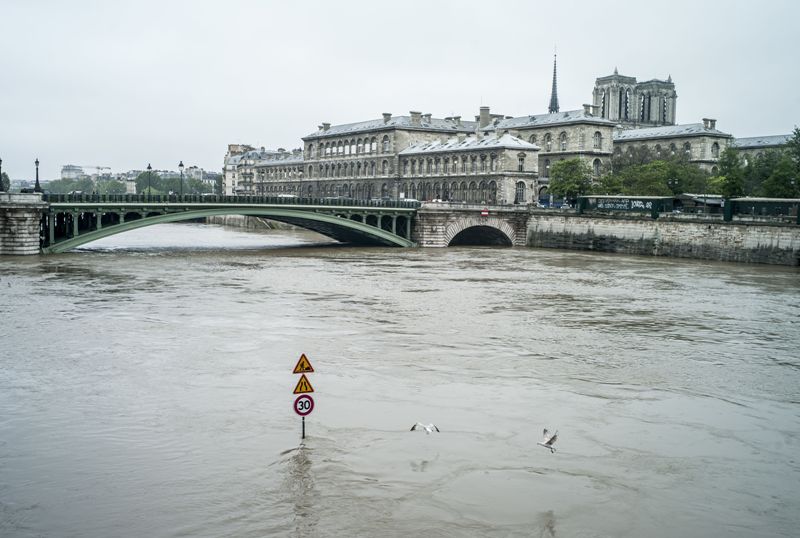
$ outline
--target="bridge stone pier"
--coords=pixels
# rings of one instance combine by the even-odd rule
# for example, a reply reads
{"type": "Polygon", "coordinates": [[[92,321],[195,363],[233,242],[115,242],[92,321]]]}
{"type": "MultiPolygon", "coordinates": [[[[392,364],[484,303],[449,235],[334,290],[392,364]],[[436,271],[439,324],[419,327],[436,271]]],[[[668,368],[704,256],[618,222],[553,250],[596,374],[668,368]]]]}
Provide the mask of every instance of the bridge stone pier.
{"type": "Polygon", "coordinates": [[[530,214],[528,206],[493,206],[452,203],[424,203],[417,213],[412,234],[412,238],[419,247],[442,247],[464,245],[487,245],[526,246],[528,225],[530,214]]]}
{"type": "Polygon", "coordinates": [[[0,193],[0,255],[35,255],[40,253],[40,225],[43,212],[47,207],[40,194],[30,194],[0,193]]]}

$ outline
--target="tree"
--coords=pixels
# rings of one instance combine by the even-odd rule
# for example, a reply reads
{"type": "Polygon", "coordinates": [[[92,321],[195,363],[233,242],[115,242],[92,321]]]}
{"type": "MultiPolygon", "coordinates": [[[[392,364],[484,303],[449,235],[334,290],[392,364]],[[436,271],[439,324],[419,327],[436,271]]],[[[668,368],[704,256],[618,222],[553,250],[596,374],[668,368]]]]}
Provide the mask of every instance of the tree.
{"type": "Polygon", "coordinates": [[[714,190],[726,198],[740,197],[744,195],[744,171],[741,158],[737,150],[731,147],[727,147],[723,152],[718,162],[719,170],[719,176],[710,182],[715,186],[714,190]]]}
{"type": "Polygon", "coordinates": [[[590,190],[591,194],[606,195],[611,195],[620,194],[623,192],[622,181],[620,174],[608,173],[603,175],[595,182],[591,186],[590,190]]]}
{"type": "Polygon", "coordinates": [[[656,156],[652,150],[645,144],[640,146],[628,146],[623,153],[621,150],[616,152],[612,155],[612,172],[617,173],[622,171],[627,167],[647,164],[656,160],[656,156]]]}
{"type": "Polygon", "coordinates": [[[8,173],[2,172],[2,174],[0,177],[0,192],[6,192],[10,190],[10,179],[7,174],[8,173]]]}
{"type": "Polygon", "coordinates": [[[795,167],[797,171],[800,171],[800,128],[795,127],[793,131],[792,137],[788,140],[786,146],[786,150],[794,162],[795,167]]]}
{"type": "Polygon", "coordinates": [[[550,182],[548,188],[549,192],[557,196],[572,199],[589,191],[591,186],[591,180],[592,172],[589,164],[577,157],[571,159],[561,160],[552,165],[550,172],[550,182]]]}
{"type": "Polygon", "coordinates": [[[621,194],[639,196],[671,196],[672,192],[668,183],[674,176],[670,163],[663,161],[654,161],[646,164],[630,166],[621,171],[618,175],[622,188],[621,194]]]}
{"type": "Polygon", "coordinates": [[[769,177],[765,180],[761,186],[761,195],[766,197],[777,198],[793,198],[798,196],[798,190],[797,171],[792,158],[787,151],[779,160],[769,177]]]}
{"type": "Polygon", "coordinates": [[[114,179],[109,179],[109,180],[98,182],[97,191],[101,194],[126,194],[126,186],[124,182],[114,179]]]}
{"type": "Polygon", "coordinates": [[[750,160],[745,168],[744,179],[745,195],[761,195],[763,183],[772,175],[782,156],[782,152],[777,150],[768,150],[750,160]]]}

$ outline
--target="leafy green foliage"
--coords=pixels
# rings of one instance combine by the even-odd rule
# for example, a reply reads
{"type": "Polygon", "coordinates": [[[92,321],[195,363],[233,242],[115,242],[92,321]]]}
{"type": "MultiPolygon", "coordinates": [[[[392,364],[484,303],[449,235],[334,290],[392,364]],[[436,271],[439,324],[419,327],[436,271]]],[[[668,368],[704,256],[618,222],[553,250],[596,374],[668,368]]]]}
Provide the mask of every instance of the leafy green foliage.
{"type": "Polygon", "coordinates": [[[713,190],[721,194],[727,198],[740,197],[745,194],[745,189],[744,172],[742,160],[737,150],[728,146],[723,152],[718,162],[719,170],[719,174],[716,178],[712,178],[713,190]]]}
{"type": "Polygon", "coordinates": [[[8,175],[4,172],[3,171],[0,177],[0,192],[7,192],[10,188],[10,179],[8,175]]]}
{"type": "Polygon", "coordinates": [[[74,191],[78,191],[89,194],[95,191],[95,186],[93,181],[88,178],[83,179],[75,179],[77,180],[63,179],[50,181],[47,185],[45,190],[52,193],[66,194],[74,191]]]}
{"type": "Polygon", "coordinates": [[[589,164],[579,158],[574,158],[559,161],[552,165],[550,172],[550,182],[548,188],[549,192],[555,195],[570,199],[589,192],[591,185],[591,178],[592,172],[589,164]]]}
{"type": "Polygon", "coordinates": [[[796,198],[800,193],[800,187],[797,180],[797,168],[789,152],[781,156],[771,173],[762,184],[760,190],[760,194],[765,197],[778,198],[796,198]]]}

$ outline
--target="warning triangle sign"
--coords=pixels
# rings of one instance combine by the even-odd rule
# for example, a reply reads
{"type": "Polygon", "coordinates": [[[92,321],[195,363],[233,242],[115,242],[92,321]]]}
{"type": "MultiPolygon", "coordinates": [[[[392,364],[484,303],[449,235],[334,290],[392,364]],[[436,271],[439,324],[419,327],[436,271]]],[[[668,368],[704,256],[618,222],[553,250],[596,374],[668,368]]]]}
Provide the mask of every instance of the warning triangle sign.
{"type": "Polygon", "coordinates": [[[295,367],[294,366],[293,374],[302,373],[309,373],[314,372],[314,369],[307,358],[305,354],[302,354],[295,367]]]}
{"type": "Polygon", "coordinates": [[[303,374],[297,384],[293,392],[294,394],[313,393],[314,390],[305,374],[303,374]]]}

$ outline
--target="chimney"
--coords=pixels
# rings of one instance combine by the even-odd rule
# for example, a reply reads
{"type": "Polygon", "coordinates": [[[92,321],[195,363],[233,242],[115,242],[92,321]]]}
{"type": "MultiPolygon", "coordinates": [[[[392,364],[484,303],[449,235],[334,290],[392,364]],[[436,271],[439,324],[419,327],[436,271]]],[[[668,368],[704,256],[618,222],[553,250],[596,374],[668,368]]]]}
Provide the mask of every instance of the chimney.
{"type": "Polygon", "coordinates": [[[459,143],[466,141],[467,135],[468,134],[461,132],[457,134],[457,135],[459,143]]]}
{"type": "Polygon", "coordinates": [[[456,125],[460,127],[462,125],[461,122],[461,116],[454,116],[453,119],[455,121],[456,125]]]}
{"type": "Polygon", "coordinates": [[[490,119],[490,107],[486,106],[480,106],[479,124],[479,128],[483,128],[489,125],[490,119]]]}
{"type": "Polygon", "coordinates": [[[588,104],[583,104],[584,112],[585,114],[589,116],[593,116],[593,113],[594,105],[588,104]]]}
{"type": "Polygon", "coordinates": [[[321,128],[321,130],[326,131],[330,129],[331,124],[329,123],[322,123],[321,128]]]}
{"type": "Polygon", "coordinates": [[[431,114],[429,113],[427,113],[422,115],[424,122],[429,123],[430,123],[431,119],[431,114]]]}
{"type": "Polygon", "coordinates": [[[383,113],[383,118],[384,124],[386,124],[391,120],[392,114],[390,113],[383,113]]]}
{"type": "Polygon", "coordinates": [[[411,111],[409,112],[411,121],[411,125],[419,126],[421,123],[421,112],[415,111],[411,111]]]}
{"type": "Polygon", "coordinates": [[[703,118],[702,120],[703,122],[704,128],[710,130],[715,130],[716,128],[716,119],[703,118]]]}

